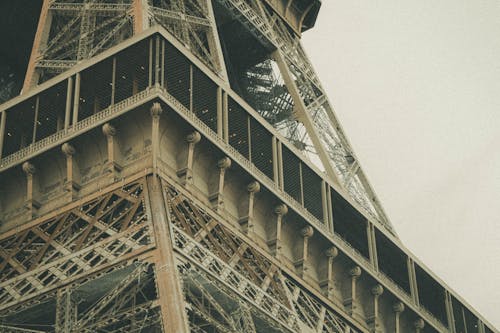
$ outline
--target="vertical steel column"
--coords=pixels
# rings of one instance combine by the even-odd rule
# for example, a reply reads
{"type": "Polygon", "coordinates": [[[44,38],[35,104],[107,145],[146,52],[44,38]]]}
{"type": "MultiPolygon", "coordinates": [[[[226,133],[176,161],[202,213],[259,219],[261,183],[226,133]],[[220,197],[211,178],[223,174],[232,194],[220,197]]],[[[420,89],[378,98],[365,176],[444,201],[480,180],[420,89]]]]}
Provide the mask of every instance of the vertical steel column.
{"type": "Polygon", "coordinates": [[[132,6],[134,34],[137,34],[149,28],[149,5],[148,0],[133,0],[132,6]]]}
{"type": "Polygon", "coordinates": [[[445,290],[445,304],[447,319],[448,323],[448,327],[451,333],[456,333],[455,322],[455,320],[453,310],[452,301],[451,296],[448,290],[445,290]]]}
{"type": "Polygon", "coordinates": [[[217,102],[216,100],[217,106],[217,135],[221,138],[223,138],[223,130],[224,126],[223,119],[224,121],[223,112],[223,92],[222,88],[218,86],[217,89],[217,102]]]}
{"type": "Polygon", "coordinates": [[[274,137],[273,135],[272,142],[272,152],[273,176],[273,180],[278,187],[281,188],[281,186],[279,180],[279,166],[278,145],[278,140],[275,135],[274,137]]]}
{"type": "Polygon", "coordinates": [[[154,69],[155,77],[154,82],[155,86],[159,86],[160,84],[160,73],[162,69],[160,66],[160,37],[158,36],[156,36],[155,51],[155,65],[154,69]]]}
{"type": "Polygon", "coordinates": [[[223,107],[222,111],[223,117],[223,138],[226,143],[229,143],[229,123],[228,104],[228,95],[224,90],[223,93],[223,107]]]}
{"type": "Polygon", "coordinates": [[[73,78],[72,76],[68,78],[67,87],[67,92],[65,109],[64,130],[67,131],[70,125],[71,114],[71,110],[72,100],[71,100],[73,92],[73,78]]]}
{"type": "Polygon", "coordinates": [[[375,232],[374,225],[368,221],[367,222],[367,233],[369,250],[370,260],[375,270],[378,271],[378,257],[376,245],[375,232]]]}
{"type": "Polygon", "coordinates": [[[2,158],[3,154],[3,149],[5,134],[6,121],[7,117],[7,112],[4,110],[5,111],[1,112],[0,125],[0,159],[2,158]]]}
{"type": "Polygon", "coordinates": [[[407,262],[408,270],[410,285],[411,295],[416,305],[420,304],[419,300],[417,283],[416,278],[416,274],[415,270],[414,261],[409,257],[407,257],[407,262]]]}
{"type": "Polygon", "coordinates": [[[153,84],[153,40],[151,37],[149,40],[148,63],[148,85],[150,88],[153,84]]]}
{"type": "Polygon", "coordinates": [[[31,144],[35,143],[36,138],[37,126],[38,122],[39,104],[39,95],[37,95],[35,101],[35,111],[33,125],[32,137],[32,141],[31,144]]]}
{"type": "Polygon", "coordinates": [[[116,73],[117,63],[116,56],[114,56],[112,60],[112,82],[111,101],[111,105],[113,105],[115,104],[116,86],[116,73]]]}
{"type": "Polygon", "coordinates": [[[75,87],[73,105],[73,116],[72,123],[73,127],[77,124],[78,120],[79,106],[80,92],[81,74],[77,72],[75,79],[75,87]]]}

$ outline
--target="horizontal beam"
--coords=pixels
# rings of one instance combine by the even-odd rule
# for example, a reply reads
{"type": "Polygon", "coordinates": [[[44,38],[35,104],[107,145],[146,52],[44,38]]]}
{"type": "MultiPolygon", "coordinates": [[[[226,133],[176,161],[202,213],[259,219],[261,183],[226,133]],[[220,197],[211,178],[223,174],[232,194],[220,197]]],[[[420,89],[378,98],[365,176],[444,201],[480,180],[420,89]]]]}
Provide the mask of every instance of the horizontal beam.
{"type": "Polygon", "coordinates": [[[116,4],[94,3],[62,3],[54,2],[50,5],[49,10],[55,12],[60,15],[67,15],[69,16],[78,15],[84,12],[89,12],[97,16],[112,16],[118,13],[124,13],[130,10],[130,5],[126,4],[116,4]]]}

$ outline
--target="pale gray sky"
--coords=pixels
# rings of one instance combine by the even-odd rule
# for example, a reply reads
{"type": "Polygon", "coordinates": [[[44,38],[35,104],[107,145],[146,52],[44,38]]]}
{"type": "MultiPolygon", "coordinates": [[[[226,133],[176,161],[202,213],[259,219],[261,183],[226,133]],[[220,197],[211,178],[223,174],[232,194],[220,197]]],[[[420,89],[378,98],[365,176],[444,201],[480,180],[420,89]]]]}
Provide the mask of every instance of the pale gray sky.
{"type": "Polygon", "coordinates": [[[409,249],[493,324],[500,328],[500,56],[500,0],[421,0],[417,1],[397,0],[324,0],[315,29],[304,34],[304,44],[363,167],[400,237],[409,249]]]}

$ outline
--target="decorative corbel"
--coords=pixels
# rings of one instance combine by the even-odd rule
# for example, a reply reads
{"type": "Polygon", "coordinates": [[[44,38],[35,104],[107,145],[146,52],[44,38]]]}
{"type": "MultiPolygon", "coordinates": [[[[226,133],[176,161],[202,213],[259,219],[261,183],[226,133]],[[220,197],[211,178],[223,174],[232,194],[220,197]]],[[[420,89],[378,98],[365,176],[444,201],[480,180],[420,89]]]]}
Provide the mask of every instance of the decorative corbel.
{"type": "Polygon", "coordinates": [[[228,157],[223,157],[217,162],[217,166],[219,173],[217,179],[214,183],[212,187],[213,187],[211,194],[209,195],[209,199],[214,210],[219,211],[223,207],[224,201],[223,195],[224,185],[224,180],[226,171],[231,165],[231,159],[228,157]]]}
{"type": "Polygon", "coordinates": [[[295,267],[297,272],[300,276],[304,278],[307,272],[308,268],[308,249],[309,239],[314,235],[314,230],[311,226],[307,226],[302,228],[300,232],[302,237],[302,242],[301,257],[295,261],[295,267]]]}
{"type": "Polygon", "coordinates": [[[394,304],[392,309],[393,309],[395,321],[395,326],[394,324],[395,329],[395,333],[400,333],[401,331],[400,322],[400,318],[401,314],[405,309],[405,307],[403,303],[402,302],[398,302],[394,304]]]}
{"type": "Polygon", "coordinates": [[[344,305],[349,314],[354,317],[360,320],[362,319],[360,313],[359,303],[357,297],[357,282],[362,272],[361,268],[358,265],[349,270],[350,282],[352,282],[348,285],[349,289],[349,297],[344,300],[344,305]]]}
{"type": "Polygon", "coordinates": [[[333,299],[335,296],[334,292],[335,286],[335,279],[334,274],[333,263],[335,259],[338,255],[338,249],[334,246],[329,248],[324,252],[327,261],[326,278],[320,282],[320,287],[322,288],[323,292],[328,298],[333,299]]]}
{"type": "Polygon", "coordinates": [[[109,123],[107,123],[102,126],[102,132],[105,136],[107,141],[107,161],[104,166],[105,170],[105,173],[111,175],[115,180],[122,169],[122,167],[118,162],[120,154],[120,151],[116,137],[116,128],[109,123]]]}
{"type": "Polygon", "coordinates": [[[271,252],[275,257],[279,257],[281,253],[281,238],[283,218],[288,212],[288,206],[282,203],[274,207],[274,214],[276,217],[276,229],[275,233],[268,242],[268,245],[271,252]]]}
{"type": "Polygon", "coordinates": [[[160,141],[159,132],[159,123],[160,117],[163,111],[160,103],[154,102],[150,110],[150,113],[152,117],[152,162],[153,172],[157,172],[157,161],[159,153],[159,139],[160,141]]]}
{"type": "Polygon", "coordinates": [[[78,166],[76,161],[74,157],[76,150],[70,143],[65,143],[61,146],[61,150],[66,158],[66,181],[64,185],[64,188],[66,192],[70,193],[71,199],[72,200],[76,198],[77,194],[81,187],[80,184],[80,174],[78,166]]]}
{"type": "Polygon", "coordinates": [[[38,195],[38,181],[35,177],[36,169],[34,165],[28,161],[27,161],[22,164],[22,169],[26,176],[26,194],[25,207],[27,210],[29,215],[32,217],[36,214],[36,211],[41,207],[40,203],[36,199],[38,195]]]}
{"type": "Polygon", "coordinates": [[[179,154],[177,162],[181,168],[177,170],[177,174],[183,184],[192,184],[193,180],[193,168],[194,158],[195,146],[201,139],[201,135],[198,131],[194,131],[186,136],[187,149],[185,149],[179,154]]]}
{"type": "Polygon", "coordinates": [[[421,333],[424,327],[425,327],[425,323],[423,319],[422,318],[418,318],[414,323],[415,333],[421,333]]]}
{"type": "Polygon", "coordinates": [[[253,230],[254,206],[254,202],[256,193],[260,192],[260,183],[256,181],[251,181],[247,186],[248,198],[247,200],[243,199],[241,202],[240,211],[242,212],[241,216],[238,221],[241,227],[243,232],[247,233],[251,233],[253,230]]]}
{"type": "Polygon", "coordinates": [[[377,284],[371,289],[371,293],[373,296],[373,302],[371,305],[371,314],[367,317],[367,322],[370,327],[372,332],[377,333],[381,332],[381,328],[379,314],[379,298],[382,294],[384,290],[382,286],[383,285],[377,284]]]}

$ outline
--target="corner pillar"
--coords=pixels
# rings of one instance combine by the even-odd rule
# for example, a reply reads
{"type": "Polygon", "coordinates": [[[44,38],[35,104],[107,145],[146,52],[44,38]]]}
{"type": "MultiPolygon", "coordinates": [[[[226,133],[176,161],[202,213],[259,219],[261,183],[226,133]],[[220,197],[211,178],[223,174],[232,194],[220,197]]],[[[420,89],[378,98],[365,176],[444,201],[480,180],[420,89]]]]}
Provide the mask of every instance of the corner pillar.
{"type": "Polygon", "coordinates": [[[163,198],[162,188],[160,180],[156,175],[151,175],[147,177],[147,198],[150,202],[152,222],[155,236],[156,246],[154,257],[161,316],[164,330],[165,333],[189,333],[187,317],[184,305],[185,303],[182,291],[180,277],[176,267],[173,246],[172,237],[170,229],[170,217],[163,198]]]}

